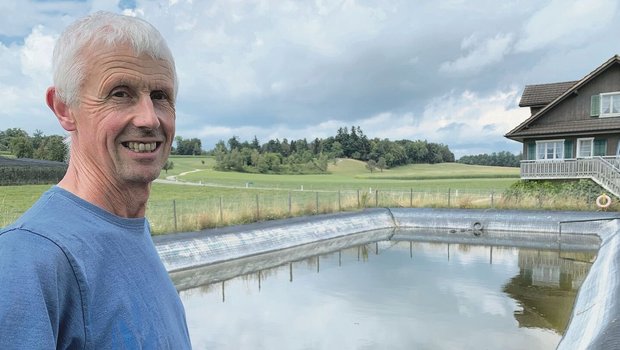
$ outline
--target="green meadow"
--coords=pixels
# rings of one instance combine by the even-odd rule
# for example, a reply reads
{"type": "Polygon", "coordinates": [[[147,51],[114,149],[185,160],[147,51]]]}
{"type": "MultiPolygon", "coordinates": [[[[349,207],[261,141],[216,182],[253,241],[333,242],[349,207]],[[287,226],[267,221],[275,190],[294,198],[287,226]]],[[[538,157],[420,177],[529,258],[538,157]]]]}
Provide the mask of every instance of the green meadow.
{"type": "Polygon", "coordinates": [[[181,158],[173,157],[175,168],[168,171],[167,175],[162,172],[160,178],[177,175],[179,180],[219,186],[267,188],[290,190],[329,190],[333,191],[342,190],[372,189],[387,190],[404,190],[431,191],[446,190],[450,188],[464,190],[502,191],[519,179],[519,168],[514,168],[480,166],[451,163],[410,165],[382,171],[377,170],[371,173],[365,168],[365,163],[357,160],[343,159],[330,164],[328,170],[330,174],[304,175],[287,175],[222,172],[213,170],[214,159],[202,157],[185,157],[181,158]]]}
{"type": "MultiPolygon", "coordinates": [[[[454,163],[412,165],[370,173],[363,162],[347,159],[337,160],[329,165],[329,174],[313,175],[287,175],[222,172],[213,170],[215,162],[212,157],[173,156],[174,167],[166,172],[162,171],[158,180],[175,179],[175,183],[153,183],[147,214],[155,232],[159,233],[243,223],[259,220],[330,212],[344,210],[356,210],[361,207],[384,206],[445,206],[466,207],[489,206],[488,193],[500,194],[519,179],[519,168],[477,166],[454,163]],[[480,196],[467,193],[481,193],[480,196]],[[185,182],[201,185],[182,184],[185,182]]],[[[5,226],[22,214],[51,185],[0,186],[0,226],[5,226]]]]}

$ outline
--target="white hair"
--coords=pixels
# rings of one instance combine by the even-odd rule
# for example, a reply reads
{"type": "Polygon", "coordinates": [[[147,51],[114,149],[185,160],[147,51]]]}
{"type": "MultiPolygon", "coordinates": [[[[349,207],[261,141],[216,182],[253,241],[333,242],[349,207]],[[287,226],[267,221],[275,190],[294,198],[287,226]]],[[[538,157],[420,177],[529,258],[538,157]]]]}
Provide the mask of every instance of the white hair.
{"type": "Polygon", "coordinates": [[[58,39],[53,52],[53,79],[58,97],[64,102],[75,107],[79,102],[78,96],[86,75],[87,62],[88,56],[84,52],[89,48],[108,48],[124,44],[130,45],[136,55],[146,54],[155,59],[160,59],[168,62],[172,71],[174,82],[174,99],[178,89],[178,85],[174,59],[164,39],[156,28],[149,23],[141,19],[103,11],[99,11],[81,19],[68,26],[58,39]]]}

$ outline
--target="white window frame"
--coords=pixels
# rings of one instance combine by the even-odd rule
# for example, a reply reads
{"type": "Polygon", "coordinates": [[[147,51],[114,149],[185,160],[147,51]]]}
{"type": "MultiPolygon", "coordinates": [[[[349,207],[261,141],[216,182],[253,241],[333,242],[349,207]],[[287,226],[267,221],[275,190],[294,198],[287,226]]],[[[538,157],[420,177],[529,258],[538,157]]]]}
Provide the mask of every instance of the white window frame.
{"type": "Polygon", "coordinates": [[[574,158],[591,158],[593,157],[594,149],[594,137],[590,137],[592,138],[579,138],[576,140],[577,144],[576,149],[576,157],[574,158]],[[590,147],[590,155],[586,156],[582,156],[581,153],[581,141],[590,141],[591,146],[590,147]]]}
{"type": "Polygon", "coordinates": [[[609,105],[610,111],[611,111],[613,104],[613,100],[615,99],[619,99],[620,101],[620,92],[611,92],[607,93],[601,93],[600,96],[600,107],[599,111],[600,111],[599,117],[616,117],[620,116],[620,112],[614,113],[604,113],[603,110],[603,104],[604,96],[611,96],[610,100],[609,101],[610,107],[609,105]]]}
{"type": "Polygon", "coordinates": [[[542,140],[536,141],[536,161],[555,161],[564,160],[564,149],[565,139],[557,139],[553,140],[542,140]],[[554,148],[553,152],[554,158],[546,158],[547,152],[548,151],[547,146],[549,144],[554,144],[554,148]],[[539,155],[540,154],[539,149],[544,145],[545,149],[543,155],[544,153],[545,158],[540,158],[539,155]],[[561,157],[559,157],[558,150],[555,146],[556,143],[561,143],[559,150],[561,153],[561,157]]]}

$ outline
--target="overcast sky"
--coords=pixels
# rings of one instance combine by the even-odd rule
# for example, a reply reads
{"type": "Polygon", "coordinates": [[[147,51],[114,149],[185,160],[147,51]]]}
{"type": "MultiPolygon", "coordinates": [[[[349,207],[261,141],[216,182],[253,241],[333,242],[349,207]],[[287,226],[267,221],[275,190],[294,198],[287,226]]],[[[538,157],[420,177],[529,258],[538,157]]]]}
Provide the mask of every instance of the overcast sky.
{"type": "Polygon", "coordinates": [[[51,84],[51,58],[54,42],[63,28],[77,18],[100,9],[141,17],[155,25],[167,40],[175,56],[180,83],[177,105],[177,134],[186,138],[199,137],[208,150],[219,140],[227,140],[234,135],[249,141],[256,135],[261,143],[277,138],[298,139],[332,136],[340,126],[359,125],[369,137],[421,140],[447,144],[456,156],[503,151],[520,152],[521,145],[502,136],[530,115],[528,109],[517,107],[524,85],[578,80],[620,51],[620,8],[615,0],[522,0],[416,0],[274,1],[124,0],[58,1],[0,0],[0,130],[17,126],[31,133],[38,129],[47,134],[65,134],[44,102],[44,90],[51,84]]]}

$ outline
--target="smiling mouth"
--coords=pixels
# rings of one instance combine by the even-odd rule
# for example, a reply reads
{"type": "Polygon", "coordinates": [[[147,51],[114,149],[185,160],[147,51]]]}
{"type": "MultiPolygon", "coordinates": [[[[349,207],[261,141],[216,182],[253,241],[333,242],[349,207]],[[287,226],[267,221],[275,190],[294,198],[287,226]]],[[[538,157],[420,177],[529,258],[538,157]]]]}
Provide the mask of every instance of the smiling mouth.
{"type": "Polygon", "coordinates": [[[162,142],[151,142],[147,143],[135,142],[123,142],[122,145],[126,148],[134,152],[139,153],[147,153],[155,151],[161,143],[162,142]]]}

